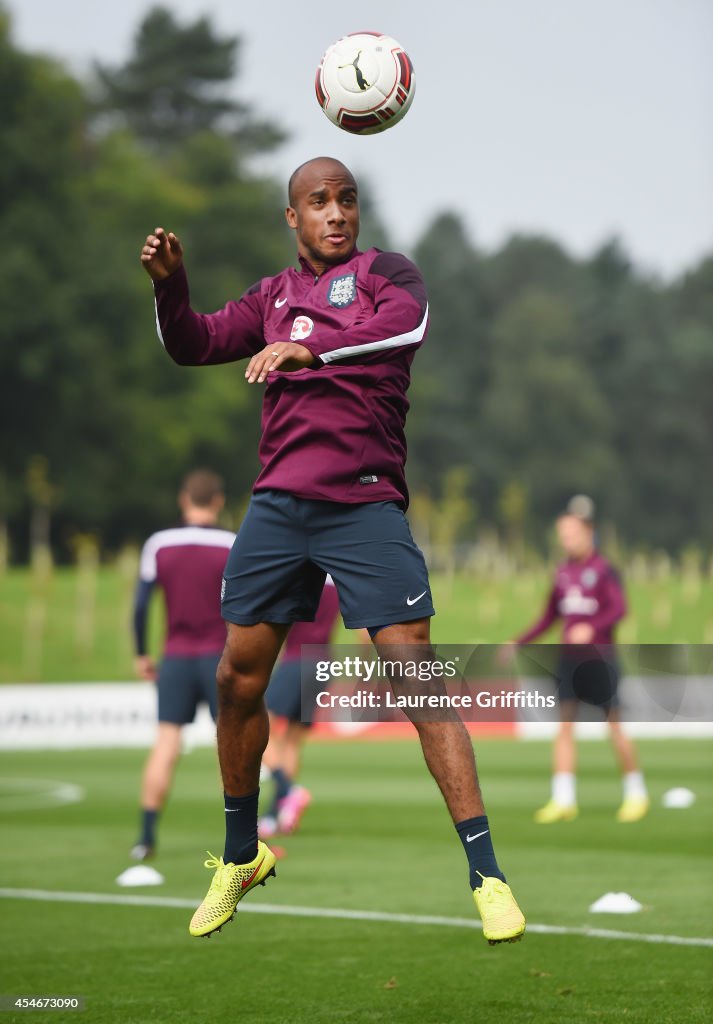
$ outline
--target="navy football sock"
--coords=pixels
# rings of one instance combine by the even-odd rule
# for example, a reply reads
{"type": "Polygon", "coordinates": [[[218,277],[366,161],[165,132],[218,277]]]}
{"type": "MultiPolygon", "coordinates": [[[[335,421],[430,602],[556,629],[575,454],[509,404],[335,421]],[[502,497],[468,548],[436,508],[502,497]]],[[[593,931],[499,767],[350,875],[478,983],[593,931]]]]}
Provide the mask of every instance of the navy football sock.
{"type": "Polygon", "coordinates": [[[273,817],[277,817],[278,809],[278,803],[287,796],[292,785],[291,779],[284,770],[280,768],[272,769],[272,775],[275,785],[273,798],[269,813],[273,817]]]}
{"type": "Polygon", "coordinates": [[[140,843],[147,846],[155,846],[155,832],[159,811],[143,809],[141,815],[141,834],[140,843]]]}
{"type": "Polygon", "coordinates": [[[225,863],[245,864],[250,862],[256,857],[258,836],[257,826],[259,787],[254,793],[240,797],[234,797],[224,794],[225,804],[226,839],[223,859],[225,863]]]}
{"type": "Polygon", "coordinates": [[[487,816],[483,815],[462,821],[455,826],[463,844],[469,864],[471,889],[479,888],[483,882],[481,875],[485,877],[496,877],[505,882],[505,877],[498,866],[493,847],[487,816]]]}

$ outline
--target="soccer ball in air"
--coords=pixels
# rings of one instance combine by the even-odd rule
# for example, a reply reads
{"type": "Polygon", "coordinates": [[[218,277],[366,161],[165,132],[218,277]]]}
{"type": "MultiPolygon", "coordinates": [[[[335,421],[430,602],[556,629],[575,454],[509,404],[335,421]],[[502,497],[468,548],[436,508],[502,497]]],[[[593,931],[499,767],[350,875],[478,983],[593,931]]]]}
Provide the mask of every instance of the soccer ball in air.
{"type": "Polygon", "coordinates": [[[415,76],[410,58],[397,41],[391,37],[374,32],[358,32],[341,38],[326,50],[317,73],[315,86],[318,101],[326,115],[335,125],[353,134],[374,134],[386,130],[402,119],[412,103],[415,91],[415,76]]]}

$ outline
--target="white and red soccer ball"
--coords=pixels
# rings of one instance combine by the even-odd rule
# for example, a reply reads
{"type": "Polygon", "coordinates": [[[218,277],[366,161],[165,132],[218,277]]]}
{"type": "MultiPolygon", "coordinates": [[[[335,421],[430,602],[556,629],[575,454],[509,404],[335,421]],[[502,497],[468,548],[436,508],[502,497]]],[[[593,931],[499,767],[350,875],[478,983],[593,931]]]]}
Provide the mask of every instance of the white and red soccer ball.
{"type": "Polygon", "coordinates": [[[402,119],[412,103],[415,91],[415,80],[413,66],[408,55],[396,40],[389,36],[374,32],[358,32],[342,37],[326,50],[318,69],[315,84],[317,99],[325,114],[335,125],[353,134],[374,134],[390,128],[402,119]]]}

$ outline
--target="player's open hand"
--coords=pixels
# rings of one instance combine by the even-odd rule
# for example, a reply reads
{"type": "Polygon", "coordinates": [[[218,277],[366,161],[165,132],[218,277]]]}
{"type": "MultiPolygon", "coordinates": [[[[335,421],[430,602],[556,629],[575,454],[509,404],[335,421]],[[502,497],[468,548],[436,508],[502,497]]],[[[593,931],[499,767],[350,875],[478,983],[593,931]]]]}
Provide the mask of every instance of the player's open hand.
{"type": "Polygon", "coordinates": [[[167,232],[159,226],[153,234],[148,235],[141,252],[141,263],[153,281],[163,280],[175,272],[181,265],[183,261],[183,248],[177,236],[172,232],[167,232]]]}
{"type": "Polygon", "coordinates": [[[315,358],[309,350],[302,345],[292,342],[278,342],[266,346],[263,350],[252,357],[245,372],[248,383],[264,382],[269,372],[278,369],[284,372],[295,371],[310,366],[315,362],[315,358]]]}
{"type": "Polygon", "coordinates": [[[134,663],[135,672],[138,677],[146,681],[155,681],[157,677],[157,670],[152,658],[147,655],[140,655],[135,658],[134,663]]]}
{"type": "Polygon", "coordinates": [[[590,623],[584,622],[579,622],[570,627],[565,638],[567,643],[578,645],[585,644],[589,644],[592,640],[594,636],[594,629],[590,623]]]}

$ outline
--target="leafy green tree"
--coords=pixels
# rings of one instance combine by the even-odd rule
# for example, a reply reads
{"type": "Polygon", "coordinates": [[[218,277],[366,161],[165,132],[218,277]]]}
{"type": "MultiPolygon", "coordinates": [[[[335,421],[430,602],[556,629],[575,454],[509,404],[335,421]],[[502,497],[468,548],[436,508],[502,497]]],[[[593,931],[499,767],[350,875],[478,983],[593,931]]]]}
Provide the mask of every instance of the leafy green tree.
{"type": "Polygon", "coordinates": [[[236,499],[248,489],[255,475],[260,396],[246,387],[239,367],[226,367],[213,373],[187,372],[168,361],[155,335],[150,284],[137,262],[141,238],[158,222],[170,223],[186,240],[194,268],[196,305],[209,310],[238,295],[257,278],[283,264],[290,245],[274,185],[239,174],[236,161],[236,138],[207,129],[177,146],[168,165],[128,129],[97,133],[84,91],[60,66],[44,58],[23,54],[13,45],[5,19],[0,38],[0,97],[5,100],[0,132],[2,192],[0,227],[7,242],[0,251],[0,299],[4,307],[0,353],[0,424],[13,443],[2,448],[0,475],[4,481],[0,513],[9,516],[16,536],[29,512],[25,470],[35,456],[44,458],[58,497],[53,506],[54,540],[68,543],[74,531],[100,530],[104,544],[117,545],[175,517],[174,487],[189,465],[207,461],[223,472],[236,499]]]}
{"type": "Polygon", "coordinates": [[[240,38],[219,38],[206,15],[182,26],[168,8],[159,6],[151,9],[142,21],[135,38],[133,56],[122,66],[114,69],[97,63],[98,107],[110,122],[122,122],[139,138],[162,152],[173,149],[202,132],[210,131],[231,139],[241,163],[245,157],[274,147],[285,137],[275,126],[255,118],[247,104],[228,97],[230,83],[239,71],[240,38]]]}
{"type": "Polygon", "coordinates": [[[696,322],[713,331],[713,254],[702,259],[700,263],[685,273],[679,281],[675,283],[672,289],[672,302],[677,322],[696,322]]]}
{"type": "Polygon", "coordinates": [[[515,234],[505,242],[500,250],[492,254],[484,269],[489,301],[493,310],[500,310],[523,291],[537,289],[572,299],[577,292],[581,282],[581,270],[557,241],[541,236],[530,236],[515,234]]]}
{"type": "Polygon", "coordinates": [[[538,525],[547,522],[569,494],[581,490],[597,493],[605,488],[613,467],[613,457],[608,440],[612,429],[594,378],[589,375],[578,356],[576,322],[572,310],[562,300],[540,290],[524,291],[505,309],[494,325],[494,359],[492,380],[483,411],[482,472],[493,494],[502,493],[502,471],[505,466],[509,480],[518,479],[527,493],[538,525]]]}
{"type": "Polygon", "coordinates": [[[415,259],[424,276],[429,296],[430,312],[429,334],[415,365],[411,392],[412,406],[409,423],[410,477],[417,489],[426,489],[434,495],[439,493],[442,474],[451,465],[472,466],[479,442],[478,423],[480,405],[488,385],[491,355],[482,280],[483,275],[480,256],[467,237],[461,221],[454,214],[443,214],[433,221],[416,248],[415,259]]]}
{"type": "Polygon", "coordinates": [[[490,256],[476,252],[467,242],[458,217],[444,214],[428,228],[416,251],[431,294],[432,331],[415,367],[410,433],[410,475],[424,501],[437,495],[448,465],[468,466],[469,496],[479,507],[479,523],[495,523],[513,537],[512,494],[526,497],[526,505],[518,504],[517,536],[538,540],[565,498],[575,490],[592,490],[603,513],[629,542],[677,548],[693,538],[712,537],[709,510],[713,496],[705,467],[712,457],[710,353],[713,349],[713,260],[707,260],[669,287],[638,272],[618,239],[608,240],[589,260],[575,261],[551,239],[516,235],[490,256]]]}
{"type": "Polygon", "coordinates": [[[9,16],[0,10],[0,189],[0,307],[0,433],[7,441],[0,446],[0,474],[6,482],[4,504],[10,516],[26,504],[24,478],[31,456],[42,453],[48,429],[57,432],[64,406],[56,384],[61,371],[63,341],[71,339],[73,324],[73,252],[66,242],[81,233],[81,215],[74,184],[84,165],[82,126],[86,104],[80,87],[54,61],[18,52],[11,38],[9,16]]]}
{"type": "MultiPolygon", "coordinates": [[[[233,503],[241,504],[256,474],[261,392],[245,385],[241,365],[189,370],[173,365],[156,339],[150,285],[137,260],[142,237],[160,223],[175,230],[184,241],[194,307],[211,311],[294,259],[294,242],[283,221],[284,186],[250,173],[248,157],[277,143],[280,132],[230,95],[240,56],[240,40],[220,37],[206,18],[181,24],[168,9],[156,8],[141,23],[132,55],[120,69],[100,68],[91,89],[47,57],[23,53],[12,41],[8,15],[0,10],[0,343],[0,564],[7,521],[15,555],[28,547],[32,468],[41,465],[53,497],[46,510],[55,550],[69,552],[73,534],[97,533],[109,549],[172,521],[177,481],[191,464],[211,464],[225,475],[233,503]]],[[[668,285],[640,272],[616,238],[605,243],[587,260],[574,259],[552,239],[517,235],[490,254],[472,244],[458,215],[444,212],[425,229],[414,254],[430,290],[431,331],[414,367],[408,467],[416,516],[433,543],[444,538],[435,521],[443,517],[450,544],[474,538],[477,530],[499,528],[512,544],[542,543],[552,517],[574,490],[590,490],[624,542],[683,550],[693,543],[713,545],[713,402],[713,256],[668,285]]],[[[362,185],[363,246],[389,244],[367,183],[362,185]]]]}

